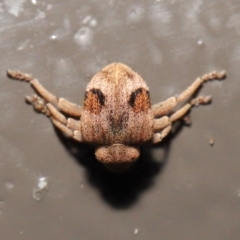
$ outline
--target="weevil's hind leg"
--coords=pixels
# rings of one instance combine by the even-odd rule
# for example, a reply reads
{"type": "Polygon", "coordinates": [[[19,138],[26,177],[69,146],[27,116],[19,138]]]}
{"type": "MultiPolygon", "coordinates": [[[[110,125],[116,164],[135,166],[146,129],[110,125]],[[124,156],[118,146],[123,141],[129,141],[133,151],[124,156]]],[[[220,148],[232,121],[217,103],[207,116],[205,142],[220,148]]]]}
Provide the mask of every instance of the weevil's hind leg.
{"type": "Polygon", "coordinates": [[[207,97],[200,96],[190,101],[192,102],[188,103],[187,103],[177,111],[168,117],[169,116],[165,116],[163,117],[158,119],[154,119],[154,123],[153,128],[154,126],[154,132],[155,132],[153,136],[152,143],[155,144],[160,142],[170,133],[172,126],[173,122],[174,122],[180,119],[194,106],[196,106],[200,105],[207,104],[211,101],[211,97],[209,96],[205,96],[207,97]]]}
{"type": "MultiPolygon", "coordinates": [[[[17,71],[8,70],[7,73],[8,76],[13,79],[29,82],[31,85],[36,91],[43,99],[46,103],[48,102],[52,104],[58,108],[60,110],[65,113],[75,117],[80,117],[82,109],[79,105],[72,103],[68,101],[63,98],[58,99],[58,98],[48,91],[39,83],[37,79],[33,78],[31,75],[27,74],[17,71]]],[[[36,108],[33,103],[34,101],[32,100],[28,101],[28,99],[26,101],[31,102],[36,110],[37,110],[37,106],[36,108]]],[[[37,101],[40,102],[40,101],[41,100],[37,101]]]]}
{"type": "Polygon", "coordinates": [[[178,96],[176,97],[172,97],[163,102],[161,102],[152,106],[154,117],[162,116],[167,114],[172,111],[173,108],[180,102],[186,100],[192,96],[199,88],[203,83],[214,79],[219,80],[223,79],[226,77],[226,73],[225,71],[217,72],[215,71],[204,75],[203,76],[198,78],[183,92],[178,96]]]}

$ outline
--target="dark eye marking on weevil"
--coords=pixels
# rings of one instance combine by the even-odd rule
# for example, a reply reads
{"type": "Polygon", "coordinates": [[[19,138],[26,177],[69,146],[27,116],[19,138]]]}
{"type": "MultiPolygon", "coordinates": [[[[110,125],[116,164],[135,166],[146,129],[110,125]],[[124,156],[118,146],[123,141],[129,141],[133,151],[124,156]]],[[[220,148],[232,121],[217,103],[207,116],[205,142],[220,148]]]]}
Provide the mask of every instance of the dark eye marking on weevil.
{"type": "Polygon", "coordinates": [[[84,101],[84,110],[87,110],[91,112],[91,113],[98,114],[102,111],[101,110],[105,103],[105,97],[101,90],[93,88],[92,90],[86,91],[84,101]]]}
{"type": "Polygon", "coordinates": [[[129,105],[133,108],[133,111],[137,113],[142,112],[147,112],[151,107],[150,96],[149,91],[146,90],[142,88],[138,88],[138,89],[131,93],[130,97],[129,98],[129,102],[128,100],[129,105]]]}

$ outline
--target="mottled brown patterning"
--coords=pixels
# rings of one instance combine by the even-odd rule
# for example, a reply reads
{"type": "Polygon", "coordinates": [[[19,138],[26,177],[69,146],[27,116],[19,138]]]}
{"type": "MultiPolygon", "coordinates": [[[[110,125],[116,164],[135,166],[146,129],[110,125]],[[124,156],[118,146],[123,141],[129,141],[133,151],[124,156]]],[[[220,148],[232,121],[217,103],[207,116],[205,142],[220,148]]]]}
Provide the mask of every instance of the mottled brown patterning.
{"type": "Polygon", "coordinates": [[[84,102],[84,106],[81,119],[82,125],[82,135],[83,141],[94,144],[109,145],[116,143],[129,144],[140,144],[150,140],[153,134],[153,115],[149,98],[145,102],[147,96],[148,88],[143,80],[139,75],[134,73],[130,68],[122,64],[111,64],[95,75],[87,86],[86,92],[90,92],[93,88],[104,94],[105,99],[104,106],[98,114],[93,109],[85,108],[86,102],[90,102],[87,96],[84,102]],[[136,95],[133,97],[133,92],[136,95]],[[133,78],[129,78],[130,75],[133,78]]]}
{"type": "Polygon", "coordinates": [[[171,131],[172,123],[184,117],[192,106],[209,103],[212,97],[205,97],[201,96],[195,99],[191,99],[179,109],[172,113],[173,110],[179,102],[188,100],[204,82],[215,79],[219,80],[225,78],[225,72],[212,72],[196,79],[189,87],[178,96],[169,98],[167,100],[151,106],[149,90],[146,84],[140,76],[127,66],[121,63],[112,63],[104,68],[94,76],[87,86],[84,100],[83,107],[68,101],[63,98],[59,99],[49,92],[35,79],[29,75],[16,71],[8,71],[7,73],[10,78],[29,82],[38,94],[26,97],[26,100],[32,104],[35,110],[41,112],[50,117],[52,123],[66,135],[73,138],[78,141],[95,145],[95,152],[96,158],[112,171],[124,171],[130,167],[138,158],[140,154],[140,146],[146,142],[150,142],[154,144],[161,142],[171,131]],[[72,116],[68,119],[65,115],[72,116]]]}

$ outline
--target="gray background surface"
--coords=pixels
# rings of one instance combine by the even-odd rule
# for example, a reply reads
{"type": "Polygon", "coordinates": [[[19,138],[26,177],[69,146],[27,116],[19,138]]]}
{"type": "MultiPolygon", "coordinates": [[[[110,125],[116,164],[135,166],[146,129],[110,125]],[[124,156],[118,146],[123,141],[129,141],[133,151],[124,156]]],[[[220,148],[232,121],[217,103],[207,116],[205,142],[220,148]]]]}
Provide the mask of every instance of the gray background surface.
{"type": "Polygon", "coordinates": [[[1,78],[0,99],[0,240],[33,239],[37,240],[48,239],[76,240],[81,239],[195,239],[216,240],[240,238],[240,206],[239,111],[240,89],[239,77],[240,55],[240,1],[169,0],[95,1],[53,0],[49,1],[31,0],[0,0],[0,74],[1,78]],[[94,159],[94,153],[90,147],[83,145],[79,146],[65,139],[55,131],[51,123],[45,116],[35,113],[32,108],[25,103],[23,96],[34,93],[28,84],[9,80],[5,74],[6,69],[17,69],[35,75],[45,87],[56,95],[77,103],[82,103],[86,85],[93,75],[110,62],[123,62],[139,73],[146,81],[151,91],[152,103],[161,101],[184,90],[196,77],[212,70],[227,69],[228,77],[226,81],[207,83],[201,90],[201,94],[213,96],[213,102],[210,106],[196,108],[191,112],[192,126],[180,128],[178,132],[161,146],[153,148],[146,147],[138,164],[128,174],[116,175],[107,172],[94,159]],[[49,188],[36,193],[42,180],[47,182],[49,188]],[[214,137],[214,146],[210,147],[209,140],[214,137]]]}

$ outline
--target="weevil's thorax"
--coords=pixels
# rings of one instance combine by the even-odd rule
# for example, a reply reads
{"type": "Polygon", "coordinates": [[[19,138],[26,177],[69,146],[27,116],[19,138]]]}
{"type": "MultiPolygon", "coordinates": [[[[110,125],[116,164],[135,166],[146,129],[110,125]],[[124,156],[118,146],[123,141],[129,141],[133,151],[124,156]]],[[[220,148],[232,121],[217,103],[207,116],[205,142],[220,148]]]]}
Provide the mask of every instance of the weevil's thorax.
{"type": "Polygon", "coordinates": [[[109,65],[96,74],[90,82],[87,87],[83,106],[83,110],[81,119],[82,123],[82,135],[85,142],[104,145],[110,145],[115,143],[132,144],[140,144],[150,140],[153,134],[153,117],[148,87],[141,77],[124,64],[118,63],[114,63],[109,65]]]}

